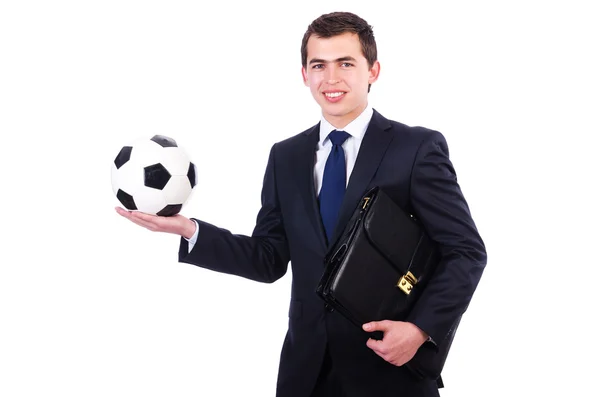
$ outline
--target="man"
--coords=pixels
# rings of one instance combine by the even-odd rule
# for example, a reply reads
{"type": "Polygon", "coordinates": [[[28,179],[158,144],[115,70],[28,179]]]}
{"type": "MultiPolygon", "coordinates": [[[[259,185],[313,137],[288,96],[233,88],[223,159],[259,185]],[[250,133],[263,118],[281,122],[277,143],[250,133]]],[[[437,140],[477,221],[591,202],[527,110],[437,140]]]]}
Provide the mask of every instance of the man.
{"type": "Polygon", "coordinates": [[[409,127],[385,118],[369,106],[367,98],[371,85],[377,81],[380,69],[372,28],[363,19],[351,13],[330,13],[317,18],[308,28],[302,42],[302,77],[322,111],[321,122],[303,132],[276,144],[271,148],[262,191],[262,204],[252,236],[241,236],[201,221],[180,216],[165,218],[117,209],[119,213],[134,222],[151,230],[182,235],[178,260],[206,268],[263,282],[273,282],[285,275],[290,259],[293,273],[288,332],[282,349],[276,396],[290,397],[391,396],[439,396],[436,380],[417,380],[404,366],[423,344],[442,340],[452,323],[466,310],[486,263],[486,252],[458,184],[444,137],[438,132],[418,127],[409,127]],[[440,247],[442,260],[407,321],[382,321],[365,324],[362,331],[324,305],[314,291],[323,273],[323,260],[330,243],[336,240],[362,195],[373,186],[384,187],[397,203],[420,218],[429,235],[440,247]],[[379,341],[369,339],[368,332],[382,330],[385,337],[379,341]]]}

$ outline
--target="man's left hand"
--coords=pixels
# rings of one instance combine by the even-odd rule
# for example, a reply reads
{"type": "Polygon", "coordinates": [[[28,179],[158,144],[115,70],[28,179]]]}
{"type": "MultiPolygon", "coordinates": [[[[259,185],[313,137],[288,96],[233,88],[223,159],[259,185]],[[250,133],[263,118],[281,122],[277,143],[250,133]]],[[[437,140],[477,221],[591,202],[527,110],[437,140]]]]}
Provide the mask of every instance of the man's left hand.
{"type": "Polygon", "coordinates": [[[384,320],[382,321],[376,321],[364,324],[363,329],[368,332],[379,331],[383,331],[383,340],[368,339],[367,346],[386,361],[397,366],[401,366],[408,362],[416,353],[419,347],[428,339],[428,335],[415,325],[408,322],[384,320]]]}

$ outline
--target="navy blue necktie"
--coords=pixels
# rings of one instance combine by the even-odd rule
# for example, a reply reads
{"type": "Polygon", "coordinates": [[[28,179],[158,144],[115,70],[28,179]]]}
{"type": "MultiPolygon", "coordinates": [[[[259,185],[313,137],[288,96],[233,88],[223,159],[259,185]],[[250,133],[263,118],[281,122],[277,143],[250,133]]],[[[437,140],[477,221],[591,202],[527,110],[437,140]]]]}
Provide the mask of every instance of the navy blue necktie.
{"type": "Polygon", "coordinates": [[[342,203],[346,188],[346,166],[344,150],[341,146],[350,135],[344,131],[334,130],[329,134],[329,138],[332,143],[332,148],[325,165],[321,190],[319,196],[320,212],[328,241],[331,241],[332,235],[337,221],[340,208],[342,203]]]}

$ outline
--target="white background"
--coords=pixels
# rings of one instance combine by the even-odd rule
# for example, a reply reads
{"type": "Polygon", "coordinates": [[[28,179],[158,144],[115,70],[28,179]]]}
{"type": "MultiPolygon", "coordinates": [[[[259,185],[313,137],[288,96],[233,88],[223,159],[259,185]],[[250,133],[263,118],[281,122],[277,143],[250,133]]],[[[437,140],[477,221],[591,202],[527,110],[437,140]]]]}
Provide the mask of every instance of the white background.
{"type": "Polygon", "coordinates": [[[370,103],[387,118],[440,130],[446,136],[458,178],[489,252],[488,266],[457,335],[445,369],[442,396],[529,396],[534,394],[598,395],[598,288],[598,184],[597,147],[599,98],[598,19],[591,1],[418,2],[330,1],[272,2],[118,1],[3,1],[0,6],[1,249],[0,254],[0,396],[274,396],[281,342],[286,330],[291,274],[268,286],[177,262],[178,238],[141,229],[115,214],[109,166],[123,144],[138,136],[162,134],[174,137],[198,165],[200,184],[183,212],[238,233],[250,234],[259,208],[262,179],[270,146],[318,122],[319,110],[301,79],[300,42],[307,25],[322,13],[339,10],[356,12],[374,26],[383,71],[370,96],[370,103]]]}

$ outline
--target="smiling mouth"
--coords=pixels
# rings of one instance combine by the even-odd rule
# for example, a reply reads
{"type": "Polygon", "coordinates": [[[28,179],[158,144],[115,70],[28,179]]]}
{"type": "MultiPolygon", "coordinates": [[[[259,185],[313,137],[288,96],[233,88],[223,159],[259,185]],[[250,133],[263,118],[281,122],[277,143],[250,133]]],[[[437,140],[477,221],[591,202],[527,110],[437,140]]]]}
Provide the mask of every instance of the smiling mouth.
{"type": "Polygon", "coordinates": [[[323,93],[327,102],[332,103],[336,103],[342,100],[345,96],[346,92],[340,91],[336,91],[338,92],[325,92],[323,93]]]}

